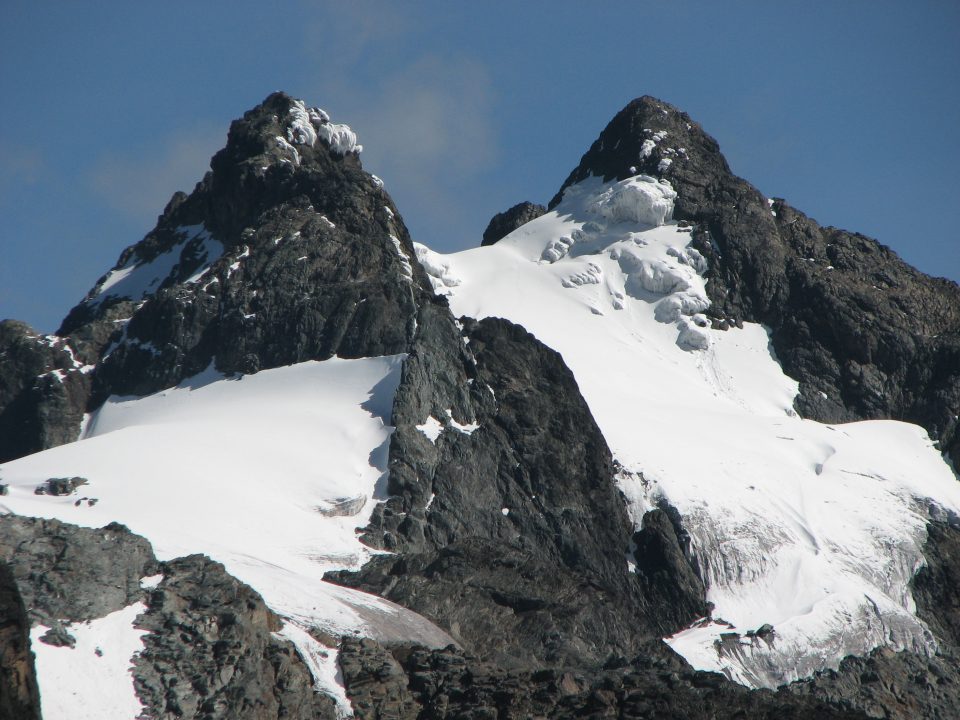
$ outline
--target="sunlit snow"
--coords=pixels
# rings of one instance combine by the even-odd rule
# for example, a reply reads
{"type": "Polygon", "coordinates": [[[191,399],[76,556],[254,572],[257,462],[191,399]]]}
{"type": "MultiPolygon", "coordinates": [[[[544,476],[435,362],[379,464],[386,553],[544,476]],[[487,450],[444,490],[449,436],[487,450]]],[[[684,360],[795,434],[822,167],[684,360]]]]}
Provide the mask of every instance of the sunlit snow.
{"type": "Polygon", "coordinates": [[[318,108],[307,108],[302,101],[296,100],[291,104],[286,121],[287,125],[287,140],[277,137],[278,145],[293,151],[291,158],[295,164],[299,165],[299,153],[292,145],[305,145],[314,146],[318,138],[323,139],[334,153],[344,155],[353,152],[360,153],[362,149],[356,134],[347,124],[331,123],[329,114],[318,108]]]}
{"type": "Polygon", "coordinates": [[[765,328],[752,324],[724,332],[711,329],[706,318],[705,261],[690,245],[689,229],[647,212],[660,200],[672,200],[662,182],[640,176],[606,184],[593,177],[567,190],[562,204],[493,245],[446,256],[418,249],[418,256],[458,316],[509,318],[563,355],[622,469],[620,480],[635,523],[662,498],[677,507],[692,538],[692,552],[706,580],[716,622],[683,632],[667,641],[699,669],[718,670],[747,685],[774,686],[837,664],[842,657],[884,645],[929,653],[936,646],[926,626],[916,618],[908,583],[923,561],[921,550],[930,513],[960,510],[960,485],[921,427],[887,420],[832,426],[798,418],[791,407],[798,388],[772,357],[765,328]],[[767,623],[775,626],[772,642],[745,635],[767,623]],[[740,632],[740,641],[721,643],[721,633],[740,632]]]}
{"type": "Polygon", "coordinates": [[[359,542],[355,529],[366,524],[377,499],[384,498],[391,408],[404,356],[377,358],[307,362],[240,377],[224,377],[212,369],[175,387],[144,398],[112,398],[87,421],[83,440],[2,464],[2,475],[9,488],[0,510],[29,516],[52,517],[88,527],[99,527],[116,520],[150,540],[160,560],[201,552],[224,564],[229,572],[258,591],[269,606],[298,628],[316,627],[334,636],[356,632],[386,640],[403,638],[431,645],[446,645],[450,638],[419,616],[379,598],[323,582],[324,571],[360,567],[372,552],[359,542]],[[62,497],[34,494],[34,488],[48,478],[78,475],[88,479],[78,494],[62,497]]]}
{"type": "Polygon", "coordinates": [[[120,268],[110,271],[101,283],[94,289],[96,293],[88,302],[96,304],[109,297],[116,297],[140,300],[156,292],[181,263],[196,262],[200,267],[184,282],[189,283],[197,282],[212,263],[223,255],[224,247],[201,225],[180,227],[177,231],[181,239],[169,250],[148,261],[143,260],[135,254],[120,268]]]}
{"type": "Polygon", "coordinates": [[[143,649],[142,637],[147,632],[134,627],[134,620],[147,609],[142,601],[91,622],[65,624],[65,628],[76,640],[75,647],[47,645],[39,639],[50,629],[42,625],[32,628],[30,635],[40,693],[43,720],[136,720],[144,709],[136,695],[132,673],[132,657],[143,649]]]}

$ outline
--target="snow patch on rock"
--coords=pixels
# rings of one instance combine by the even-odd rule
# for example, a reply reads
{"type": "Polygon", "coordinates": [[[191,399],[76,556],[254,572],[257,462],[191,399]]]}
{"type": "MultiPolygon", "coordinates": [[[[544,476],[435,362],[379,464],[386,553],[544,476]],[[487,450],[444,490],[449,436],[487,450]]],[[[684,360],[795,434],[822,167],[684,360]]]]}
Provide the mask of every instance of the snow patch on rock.
{"type": "Polygon", "coordinates": [[[300,154],[294,146],[290,144],[287,140],[280,136],[276,136],[275,138],[278,148],[283,152],[287,154],[287,158],[281,158],[281,162],[289,162],[295,166],[299,166],[301,162],[300,154]]]}
{"type": "Polygon", "coordinates": [[[343,718],[354,717],[352,704],[346,694],[341,671],[338,664],[338,649],[324,646],[319,642],[306,630],[291,622],[284,622],[282,628],[276,635],[293,643],[299,655],[310,671],[315,681],[314,689],[331,697],[336,702],[338,717],[343,718]]]}
{"type": "Polygon", "coordinates": [[[412,266],[409,258],[404,250],[400,241],[396,236],[391,234],[388,236],[401,262],[402,273],[405,279],[412,282],[412,266]]]}
{"type": "Polygon", "coordinates": [[[306,108],[303,102],[298,100],[293,103],[290,108],[287,129],[287,139],[290,143],[314,146],[317,138],[317,133],[312,123],[310,114],[306,108]]]}
{"type": "Polygon", "coordinates": [[[443,430],[443,423],[431,415],[427,419],[424,423],[416,426],[417,429],[429,439],[431,443],[435,444],[443,430]]]}
{"type": "Polygon", "coordinates": [[[474,422],[462,424],[455,420],[452,413],[452,409],[447,409],[446,412],[450,427],[463,434],[471,435],[480,428],[479,423],[474,422]]]}
{"type": "Polygon", "coordinates": [[[148,633],[135,627],[135,619],[146,610],[146,604],[139,602],[101,618],[86,622],[65,623],[64,628],[77,640],[73,647],[48,645],[39,639],[50,629],[40,624],[30,630],[30,643],[34,655],[43,719],[48,720],[100,720],[112,718],[133,720],[141,716],[145,709],[136,694],[132,672],[134,655],[143,649],[142,637],[148,633]]]}
{"type": "Polygon", "coordinates": [[[351,152],[361,153],[362,149],[362,145],[358,144],[358,138],[355,132],[346,124],[325,123],[319,126],[318,130],[318,134],[330,147],[332,151],[340,155],[345,155],[351,152]]]}
{"type": "Polygon", "coordinates": [[[90,293],[86,302],[91,305],[98,305],[106,299],[113,297],[141,300],[152,295],[182,266],[194,265],[197,269],[183,282],[192,283],[199,281],[214,262],[223,255],[224,247],[202,225],[180,226],[175,232],[181,237],[170,249],[149,260],[144,260],[135,251],[124,265],[109,272],[90,293]]]}
{"type": "Polygon", "coordinates": [[[443,256],[424,245],[414,242],[413,245],[417,260],[425,271],[435,293],[443,295],[449,293],[450,289],[459,285],[461,281],[450,271],[450,264],[443,256]]]}

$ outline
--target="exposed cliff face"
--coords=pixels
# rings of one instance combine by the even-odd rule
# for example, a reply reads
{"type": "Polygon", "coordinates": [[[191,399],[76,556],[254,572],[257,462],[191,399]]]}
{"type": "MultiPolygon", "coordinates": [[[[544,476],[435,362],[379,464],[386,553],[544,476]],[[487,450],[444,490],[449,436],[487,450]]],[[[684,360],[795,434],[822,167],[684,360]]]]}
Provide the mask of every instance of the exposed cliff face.
{"type": "Polygon", "coordinates": [[[223,566],[202,556],[188,556],[162,565],[163,579],[150,593],[148,609],[138,620],[138,627],[149,631],[134,670],[137,694],[157,719],[191,717],[262,720],[272,718],[311,719],[336,717],[335,703],[328,696],[314,691],[312,675],[290,641],[275,634],[282,628],[282,620],[269,610],[257,593],[225,572],[223,566]]]}
{"type": "Polygon", "coordinates": [[[374,517],[370,538],[402,554],[376,557],[356,575],[339,574],[339,581],[386,596],[443,625],[473,654],[508,667],[537,662],[595,666],[612,655],[634,655],[640,643],[678,630],[706,613],[703,587],[680,550],[672,527],[651,523],[636,551],[640,575],[626,572],[634,530],[615,480],[611,454],[562,358],[519,327],[503,320],[463,321],[464,347],[448,316],[435,325],[425,321],[397,395],[393,418],[398,427],[391,446],[390,499],[374,517]],[[437,437],[427,437],[431,422],[436,423],[437,437]],[[445,341],[454,351],[439,352],[445,341]],[[468,398],[455,397],[466,389],[468,398]]]}
{"type": "Polygon", "coordinates": [[[88,370],[80,363],[64,339],[54,336],[43,336],[22,322],[7,320],[0,322],[0,462],[76,440],[90,384],[88,370]]]}
{"type": "Polygon", "coordinates": [[[0,720],[39,720],[39,699],[33,655],[30,649],[30,621],[17,584],[9,565],[0,561],[0,631],[0,720]]]}

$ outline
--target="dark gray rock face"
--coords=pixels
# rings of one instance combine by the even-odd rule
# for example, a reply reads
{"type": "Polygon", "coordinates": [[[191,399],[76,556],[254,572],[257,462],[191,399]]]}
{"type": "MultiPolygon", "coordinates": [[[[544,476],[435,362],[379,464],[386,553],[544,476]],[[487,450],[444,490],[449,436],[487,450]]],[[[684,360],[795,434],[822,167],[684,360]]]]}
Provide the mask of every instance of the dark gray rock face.
{"type": "Polygon", "coordinates": [[[0,517],[0,560],[9,564],[19,587],[33,624],[51,625],[63,621],[85,621],[99,618],[128,606],[143,598],[139,579],[156,573],[158,565],[150,545],[145,539],[132,533],[125,527],[115,523],[96,530],[51,520],[5,515],[0,517]]]}
{"type": "Polygon", "coordinates": [[[134,672],[136,692],[157,720],[192,718],[208,720],[275,720],[279,718],[306,720],[337,717],[333,700],[313,690],[313,679],[291,643],[272,634],[281,628],[280,619],[271,612],[257,593],[225,572],[222,565],[197,554],[163,564],[164,579],[149,595],[148,610],[138,620],[138,626],[151,632],[144,637],[145,648],[136,660],[134,672]]]}
{"type": "Polygon", "coordinates": [[[805,417],[830,422],[892,417],[923,425],[957,463],[960,458],[960,438],[956,417],[960,412],[960,288],[955,282],[926,276],[902,262],[893,252],[865,236],[819,225],[779,200],[771,207],[756,188],[732,174],[715,140],[687,115],[668,104],[646,96],[632,102],[611,121],[552,200],[551,208],[561,200],[563,189],[591,175],[620,179],[642,172],[667,179],[678,192],[674,217],[694,223],[697,246],[710,263],[707,286],[714,323],[721,327],[746,320],[764,323],[771,328],[773,345],[785,371],[801,383],[797,409],[805,417]]]}
{"type": "Polygon", "coordinates": [[[680,550],[672,526],[659,527],[655,515],[637,557],[644,574],[629,573],[627,563],[633,531],[624,500],[616,486],[614,464],[604,440],[562,358],[516,325],[500,319],[462,320],[469,345],[463,345],[449,316],[426,320],[423,313],[415,349],[406,365],[394,406],[395,432],[391,446],[390,500],[375,513],[366,538],[402,554],[377,557],[356,574],[338,573],[337,581],[383,595],[418,612],[444,627],[474,654],[510,667],[534,661],[598,666],[612,654],[632,655],[640,642],[674,632],[706,613],[703,586],[680,550]],[[433,416],[447,425],[434,445],[415,427],[433,416]],[[665,594],[676,602],[660,602],[665,594]],[[469,433],[456,427],[475,426],[469,433]]]}
{"type": "Polygon", "coordinates": [[[453,718],[521,720],[531,718],[649,718],[687,720],[740,718],[797,719],[820,718],[833,720],[867,717],[859,711],[835,708],[816,698],[792,696],[784,692],[748,691],[716,674],[695,672],[658,642],[650,645],[632,661],[622,660],[591,674],[575,668],[507,668],[495,663],[485,663],[454,648],[429,651],[422,648],[401,646],[387,649],[370,640],[346,639],[341,647],[344,682],[358,718],[365,720],[426,720],[453,718]]]}
{"type": "Polygon", "coordinates": [[[788,686],[787,691],[799,696],[816,698],[834,707],[865,713],[866,717],[890,720],[912,720],[919,718],[934,720],[951,720],[957,717],[957,709],[960,702],[960,657],[952,649],[927,659],[910,653],[895,653],[888,648],[879,648],[866,657],[847,657],[836,671],[826,671],[808,680],[798,682],[788,686]]]}
{"type": "Polygon", "coordinates": [[[706,591],[686,552],[679,539],[677,529],[663,510],[657,509],[645,514],[641,528],[634,536],[636,573],[642,584],[644,594],[650,603],[665,615],[672,614],[674,622],[680,626],[685,625],[685,619],[701,617],[707,614],[703,599],[706,591]]]}
{"type": "Polygon", "coordinates": [[[81,371],[65,339],[42,335],[23,323],[5,319],[0,324],[0,462],[75,440],[83,413],[90,384],[88,375],[81,371]]]}
{"type": "Polygon", "coordinates": [[[338,660],[349,691],[349,697],[356,716],[362,720],[366,718],[414,719],[419,717],[423,706],[416,702],[409,687],[410,680],[405,669],[391,653],[374,640],[367,638],[358,639],[348,638],[342,642],[338,660]]]}
{"type": "Polygon", "coordinates": [[[33,655],[31,651],[29,638],[30,622],[17,584],[12,571],[7,563],[0,561],[0,720],[40,720],[39,692],[36,681],[33,655]]]}
{"type": "Polygon", "coordinates": [[[544,214],[547,210],[545,206],[524,201],[494,216],[490,221],[482,236],[481,246],[492,245],[516,229],[544,214]]]}
{"type": "Polygon", "coordinates": [[[917,607],[917,613],[930,627],[936,636],[956,648],[960,656],[960,529],[955,525],[942,522],[935,522],[928,525],[928,539],[924,549],[926,565],[917,572],[912,585],[912,591],[917,607]]]}

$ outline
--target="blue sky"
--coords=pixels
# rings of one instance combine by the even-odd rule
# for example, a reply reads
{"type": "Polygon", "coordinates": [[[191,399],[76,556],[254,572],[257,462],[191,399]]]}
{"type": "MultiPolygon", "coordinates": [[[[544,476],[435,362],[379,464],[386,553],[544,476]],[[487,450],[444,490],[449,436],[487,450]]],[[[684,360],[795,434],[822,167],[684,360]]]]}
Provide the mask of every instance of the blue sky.
{"type": "Polygon", "coordinates": [[[819,221],[874,236],[926,272],[960,280],[960,238],[953,215],[960,207],[960,4],[953,0],[808,2],[496,2],[264,2],[72,3],[2,1],[0,21],[0,316],[21,319],[50,332],[125,248],[145,235],[175,189],[190,190],[207,168],[210,155],[223,145],[229,122],[279,88],[320,106],[359,132],[365,168],[383,177],[415,239],[443,251],[476,245],[490,216],[523,199],[546,202],[612,116],[636,95],[653,94],[686,111],[718,140],[733,170],[770,196],[781,196],[819,221]]]}

